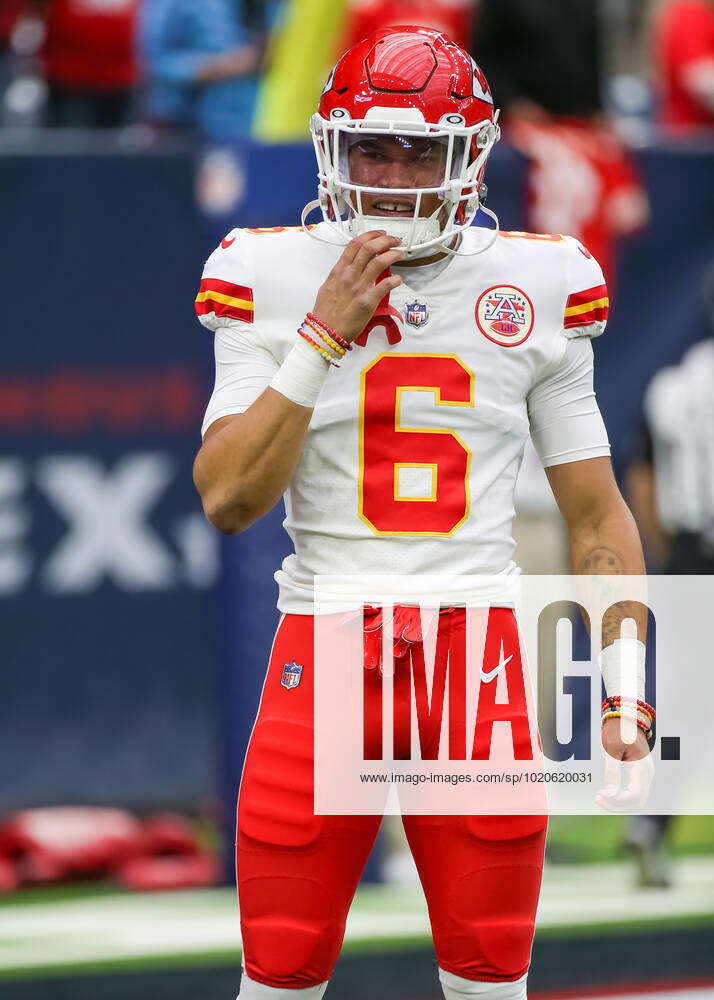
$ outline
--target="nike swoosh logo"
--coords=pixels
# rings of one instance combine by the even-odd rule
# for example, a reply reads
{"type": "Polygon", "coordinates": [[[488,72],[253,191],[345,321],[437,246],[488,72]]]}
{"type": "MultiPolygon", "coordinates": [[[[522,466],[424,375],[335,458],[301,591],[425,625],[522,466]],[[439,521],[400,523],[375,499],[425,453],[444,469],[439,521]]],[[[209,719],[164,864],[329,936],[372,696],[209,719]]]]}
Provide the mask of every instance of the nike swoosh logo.
{"type": "Polygon", "coordinates": [[[481,671],[481,680],[486,683],[488,683],[495,679],[498,674],[506,667],[513,657],[513,653],[504,660],[501,655],[501,661],[492,671],[488,672],[481,671]]]}
{"type": "Polygon", "coordinates": [[[221,241],[221,246],[223,249],[227,249],[234,243],[236,238],[234,237],[229,240],[225,238],[221,241]]]}

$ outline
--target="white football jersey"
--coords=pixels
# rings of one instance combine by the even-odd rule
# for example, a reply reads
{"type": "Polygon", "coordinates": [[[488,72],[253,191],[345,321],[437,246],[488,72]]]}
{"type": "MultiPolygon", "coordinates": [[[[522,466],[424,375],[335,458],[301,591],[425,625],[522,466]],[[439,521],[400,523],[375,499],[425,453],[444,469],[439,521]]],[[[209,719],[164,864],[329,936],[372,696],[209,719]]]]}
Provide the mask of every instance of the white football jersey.
{"type": "MultiPolygon", "coordinates": [[[[285,496],[286,528],[296,548],[276,576],[280,586],[280,611],[311,614],[314,575],[514,574],[512,529],[514,488],[529,432],[544,466],[609,455],[607,436],[594,398],[591,338],[604,332],[609,300],[599,263],[573,238],[502,233],[484,254],[451,258],[446,266],[398,270],[405,282],[391,294],[392,322],[375,328],[330,372],[313,413],[299,466],[285,496]]],[[[299,230],[233,230],[207,261],[196,305],[201,323],[215,332],[216,381],[203,429],[222,416],[244,412],[264,390],[296,341],[297,329],[342,250],[299,230]]],[[[491,234],[474,227],[463,236],[462,250],[474,249],[491,234]]],[[[323,223],[316,235],[332,239],[323,223]]]]}

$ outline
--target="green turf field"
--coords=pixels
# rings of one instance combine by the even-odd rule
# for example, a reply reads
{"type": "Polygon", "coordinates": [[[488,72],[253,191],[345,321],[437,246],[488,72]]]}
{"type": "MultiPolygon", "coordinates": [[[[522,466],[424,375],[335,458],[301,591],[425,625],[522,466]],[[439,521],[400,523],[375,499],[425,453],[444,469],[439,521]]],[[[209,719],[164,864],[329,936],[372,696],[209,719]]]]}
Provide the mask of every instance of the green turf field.
{"type": "MultiPolygon", "coordinates": [[[[105,884],[70,888],[38,889],[4,898],[0,911],[0,977],[45,976],[67,968],[75,974],[85,971],[188,965],[238,960],[240,936],[235,893],[229,889],[200,890],[149,894],[120,893],[105,884]]],[[[583,865],[548,864],[546,869],[538,922],[539,938],[617,935],[624,931],[711,927],[714,941],[714,858],[689,858],[676,862],[675,883],[671,890],[639,890],[634,888],[632,869],[624,862],[583,865]]],[[[345,953],[427,947],[430,939],[426,907],[418,885],[397,887],[364,887],[358,892],[348,922],[345,953]]]]}

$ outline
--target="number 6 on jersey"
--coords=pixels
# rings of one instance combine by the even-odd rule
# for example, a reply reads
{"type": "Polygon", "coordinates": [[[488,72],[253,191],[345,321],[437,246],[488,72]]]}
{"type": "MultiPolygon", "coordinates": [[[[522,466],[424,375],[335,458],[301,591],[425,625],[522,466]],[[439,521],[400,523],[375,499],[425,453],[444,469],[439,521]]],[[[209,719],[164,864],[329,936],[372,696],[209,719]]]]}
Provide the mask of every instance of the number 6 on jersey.
{"type": "Polygon", "coordinates": [[[450,536],[468,517],[470,502],[469,479],[471,452],[456,432],[447,429],[404,427],[401,421],[402,392],[429,392],[438,406],[474,406],[474,374],[454,355],[390,354],[379,356],[362,372],[360,425],[359,515],[375,534],[394,536],[450,536]],[[412,482],[431,483],[426,488],[407,491],[410,470],[422,470],[412,482]]]}

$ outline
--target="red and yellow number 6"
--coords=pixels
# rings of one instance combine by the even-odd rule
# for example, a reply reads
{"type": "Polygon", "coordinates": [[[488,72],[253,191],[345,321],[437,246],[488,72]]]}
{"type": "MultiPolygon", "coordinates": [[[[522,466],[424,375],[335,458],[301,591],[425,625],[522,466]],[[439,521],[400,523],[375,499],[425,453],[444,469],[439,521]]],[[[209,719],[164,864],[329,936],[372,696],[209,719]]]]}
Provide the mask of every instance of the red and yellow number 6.
{"type": "Polygon", "coordinates": [[[474,406],[474,375],[457,357],[450,355],[390,354],[378,356],[362,373],[360,428],[359,514],[375,534],[394,536],[450,536],[468,516],[470,499],[469,488],[470,450],[453,430],[401,426],[401,396],[403,391],[430,392],[438,406],[474,406]],[[432,487],[416,496],[404,496],[399,492],[402,469],[426,469],[431,473],[425,477],[432,487]]]}

